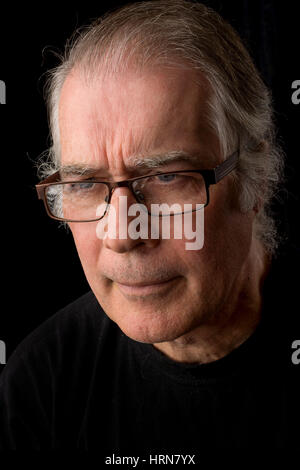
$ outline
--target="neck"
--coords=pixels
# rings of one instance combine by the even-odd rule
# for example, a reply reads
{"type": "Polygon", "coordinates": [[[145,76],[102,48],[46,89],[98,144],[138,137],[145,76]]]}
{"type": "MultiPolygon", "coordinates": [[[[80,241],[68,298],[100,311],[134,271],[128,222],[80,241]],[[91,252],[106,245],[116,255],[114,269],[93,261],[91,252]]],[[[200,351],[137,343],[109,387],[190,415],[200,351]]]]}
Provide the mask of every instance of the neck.
{"type": "Polygon", "coordinates": [[[214,318],[212,322],[200,326],[188,333],[172,341],[154,344],[154,346],[166,355],[177,362],[196,363],[208,363],[220,359],[228,354],[249,338],[259,324],[261,318],[262,300],[262,286],[270,266],[270,259],[266,254],[260,242],[253,240],[247,259],[243,266],[235,283],[230,296],[230,304],[226,305],[219,314],[214,318]]]}

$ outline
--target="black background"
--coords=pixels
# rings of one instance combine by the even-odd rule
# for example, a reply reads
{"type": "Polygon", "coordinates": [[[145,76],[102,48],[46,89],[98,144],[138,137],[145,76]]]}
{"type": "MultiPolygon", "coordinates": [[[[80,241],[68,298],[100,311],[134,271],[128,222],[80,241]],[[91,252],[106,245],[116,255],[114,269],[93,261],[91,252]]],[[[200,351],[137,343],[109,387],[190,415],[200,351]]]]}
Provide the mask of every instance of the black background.
{"type": "MultiPolygon", "coordinates": [[[[38,182],[34,162],[49,144],[47,118],[43,97],[43,74],[58,63],[53,51],[61,51],[67,39],[77,27],[88,22],[110,9],[128,2],[93,2],[84,1],[80,6],[75,3],[59,5],[53,3],[29,5],[1,5],[0,79],[5,81],[7,93],[6,104],[0,106],[0,124],[1,180],[2,188],[1,221],[2,247],[1,266],[2,292],[0,322],[0,339],[6,342],[8,357],[20,341],[31,331],[60,308],[76,298],[89,289],[80,265],[71,235],[47,217],[41,204],[37,199],[34,186],[38,182]]],[[[299,39],[300,17],[294,1],[212,0],[202,2],[218,10],[240,33],[265,81],[272,88],[279,137],[287,156],[287,191],[281,193],[282,202],[275,205],[282,228],[290,241],[298,245],[299,233],[299,187],[298,183],[299,163],[299,148],[298,144],[300,112],[300,105],[294,105],[291,100],[293,80],[300,79],[299,39]]]]}

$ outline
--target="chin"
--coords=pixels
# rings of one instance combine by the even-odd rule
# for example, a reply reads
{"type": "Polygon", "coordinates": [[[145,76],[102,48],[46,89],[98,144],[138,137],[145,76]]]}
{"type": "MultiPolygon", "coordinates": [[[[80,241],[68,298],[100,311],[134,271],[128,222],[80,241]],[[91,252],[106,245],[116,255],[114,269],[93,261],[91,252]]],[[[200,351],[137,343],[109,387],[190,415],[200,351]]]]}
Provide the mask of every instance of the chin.
{"type": "Polygon", "coordinates": [[[129,319],[122,319],[112,318],[124,334],[133,340],[143,343],[149,343],[149,344],[173,341],[192,330],[191,325],[185,325],[180,322],[176,322],[174,314],[172,319],[160,315],[159,319],[155,314],[152,318],[147,315],[147,318],[142,318],[140,314],[137,318],[128,320],[129,319]]]}
{"type": "Polygon", "coordinates": [[[116,323],[123,333],[131,339],[139,342],[152,344],[173,341],[191,331],[199,325],[199,321],[201,317],[197,303],[197,308],[186,298],[182,298],[181,301],[168,301],[164,298],[153,298],[151,302],[147,299],[128,302],[127,299],[113,298],[108,295],[97,298],[109,318],[116,323]]]}
{"type": "Polygon", "coordinates": [[[165,333],[152,331],[154,332],[131,331],[133,330],[131,329],[123,329],[121,328],[122,331],[126,336],[135,341],[142,343],[150,344],[166,342],[175,340],[178,337],[182,335],[166,335],[165,333]]]}

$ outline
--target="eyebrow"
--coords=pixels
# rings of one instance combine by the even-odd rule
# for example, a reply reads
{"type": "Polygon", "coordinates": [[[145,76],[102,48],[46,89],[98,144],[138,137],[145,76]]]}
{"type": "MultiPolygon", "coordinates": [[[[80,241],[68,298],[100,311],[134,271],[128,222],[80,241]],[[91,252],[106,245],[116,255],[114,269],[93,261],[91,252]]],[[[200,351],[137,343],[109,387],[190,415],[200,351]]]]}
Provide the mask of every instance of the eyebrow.
{"type": "MultiPolygon", "coordinates": [[[[126,166],[130,172],[137,170],[152,169],[159,168],[170,163],[185,161],[192,163],[199,163],[200,159],[199,155],[192,155],[184,151],[179,151],[175,150],[166,153],[147,156],[140,154],[129,157],[128,162],[126,166]]],[[[64,176],[91,176],[101,172],[101,168],[90,166],[83,164],[70,164],[61,166],[60,170],[60,174],[64,176]]]]}

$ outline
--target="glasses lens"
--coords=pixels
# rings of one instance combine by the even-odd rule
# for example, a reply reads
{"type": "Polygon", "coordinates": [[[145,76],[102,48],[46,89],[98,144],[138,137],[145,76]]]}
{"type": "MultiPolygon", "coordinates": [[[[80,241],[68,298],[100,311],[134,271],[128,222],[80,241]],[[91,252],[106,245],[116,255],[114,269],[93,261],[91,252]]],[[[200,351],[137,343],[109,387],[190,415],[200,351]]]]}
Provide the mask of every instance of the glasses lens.
{"type": "Polygon", "coordinates": [[[63,219],[78,221],[84,221],[96,219],[104,215],[106,207],[105,199],[109,193],[108,188],[105,184],[86,181],[82,181],[80,182],[54,184],[47,187],[45,192],[48,209],[53,216],[63,219]]]}
{"type": "Polygon", "coordinates": [[[140,202],[146,205],[149,212],[153,215],[164,215],[188,212],[199,209],[198,205],[205,205],[207,201],[207,194],[205,181],[202,175],[198,173],[181,172],[183,173],[163,174],[152,176],[137,180],[133,184],[133,188],[135,192],[140,199],[140,202]]]}

